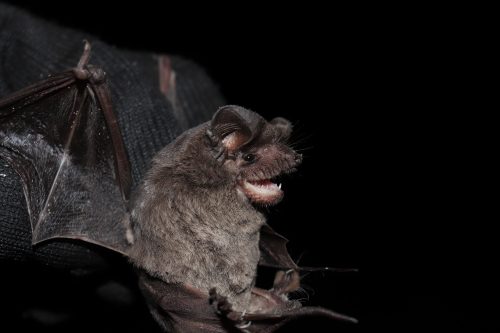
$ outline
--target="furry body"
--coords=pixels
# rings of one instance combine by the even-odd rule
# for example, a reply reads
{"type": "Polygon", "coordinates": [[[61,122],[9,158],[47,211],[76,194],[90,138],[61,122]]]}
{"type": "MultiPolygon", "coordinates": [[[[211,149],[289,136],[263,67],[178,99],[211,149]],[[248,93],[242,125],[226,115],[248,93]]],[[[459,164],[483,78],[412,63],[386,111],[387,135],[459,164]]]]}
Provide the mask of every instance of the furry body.
{"type": "MultiPolygon", "coordinates": [[[[276,125],[272,125],[253,112],[237,107],[229,107],[229,116],[219,113],[219,117],[186,132],[156,155],[151,168],[134,198],[131,218],[133,229],[133,241],[129,255],[134,264],[166,282],[187,284],[206,292],[213,288],[220,294],[228,297],[236,310],[243,311],[249,306],[251,291],[255,283],[257,265],[260,259],[259,242],[260,229],[265,222],[265,216],[253,205],[252,196],[246,195],[245,184],[248,179],[261,181],[276,176],[299,162],[299,156],[281,142],[290,131],[285,132],[276,125]],[[249,162],[248,152],[252,152],[259,160],[249,162]]],[[[274,197],[268,196],[263,199],[273,200],[281,198],[281,191],[270,185],[268,189],[276,191],[274,197]]]]}

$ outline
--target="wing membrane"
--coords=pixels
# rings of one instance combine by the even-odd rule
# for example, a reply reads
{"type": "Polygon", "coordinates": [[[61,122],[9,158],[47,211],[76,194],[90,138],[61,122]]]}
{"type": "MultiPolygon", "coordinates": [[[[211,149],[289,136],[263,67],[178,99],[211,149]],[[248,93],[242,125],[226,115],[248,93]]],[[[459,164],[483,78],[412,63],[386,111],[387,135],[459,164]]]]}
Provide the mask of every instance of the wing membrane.
{"type": "Polygon", "coordinates": [[[106,83],[96,84],[87,79],[77,79],[72,70],[40,82],[0,100],[0,154],[13,168],[21,178],[26,199],[33,233],[33,244],[55,238],[74,238],[97,244],[123,253],[126,247],[125,227],[121,222],[127,211],[126,203],[130,177],[126,155],[112,110],[106,83]],[[117,140],[119,153],[115,148],[117,140]],[[108,120],[115,121],[109,125],[108,120]]]}

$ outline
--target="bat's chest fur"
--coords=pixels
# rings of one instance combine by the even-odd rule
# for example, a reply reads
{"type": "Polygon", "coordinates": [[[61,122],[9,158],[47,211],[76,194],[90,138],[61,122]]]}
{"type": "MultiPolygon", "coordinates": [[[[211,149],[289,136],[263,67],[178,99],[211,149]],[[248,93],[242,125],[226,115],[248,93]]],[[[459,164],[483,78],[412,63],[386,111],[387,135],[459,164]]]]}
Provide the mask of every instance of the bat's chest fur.
{"type": "Polygon", "coordinates": [[[145,204],[136,212],[135,217],[139,230],[137,238],[131,250],[130,256],[136,265],[167,282],[189,284],[207,293],[212,288],[216,288],[218,293],[228,297],[235,309],[244,311],[250,300],[250,293],[255,281],[257,265],[260,258],[259,243],[260,228],[265,221],[263,215],[247,206],[237,205],[239,198],[220,195],[204,199],[178,196],[162,199],[162,203],[155,206],[154,200],[145,204]]]}
{"type": "Polygon", "coordinates": [[[185,282],[189,283],[205,291],[214,288],[222,295],[229,297],[234,307],[243,311],[250,300],[250,291],[254,285],[257,266],[260,257],[259,244],[259,233],[234,235],[221,233],[220,237],[213,235],[209,238],[199,241],[190,244],[192,251],[198,253],[196,261],[183,261],[179,266],[177,272],[181,274],[180,279],[185,278],[185,282]]]}

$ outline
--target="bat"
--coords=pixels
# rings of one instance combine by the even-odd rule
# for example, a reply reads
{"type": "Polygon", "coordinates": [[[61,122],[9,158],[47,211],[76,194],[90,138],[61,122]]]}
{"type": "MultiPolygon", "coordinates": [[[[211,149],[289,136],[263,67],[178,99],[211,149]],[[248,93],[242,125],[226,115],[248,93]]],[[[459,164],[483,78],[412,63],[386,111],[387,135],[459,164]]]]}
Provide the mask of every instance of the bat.
{"type": "Polygon", "coordinates": [[[284,174],[294,172],[302,157],[286,144],[293,127],[284,118],[276,118],[268,122],[258,114],[238,106],[231,105],[220,108],[208,122],[186,131],[154,156],[150,170],[136,190],[131,191],[130,169],[126,150],[114,112],[104,70],[89,64],[90,44],[86,43],[82,57],[75,68],[40,81],[0,100],[0,155],[20,175],[30,218],[33,245],[59,238],[73,239],[98,245],[123,255],[137,268],[140,288],[147,301],[153,316],[164,330],[174,332],[197,332],[202,329],[211,332],[272,332],[288,321],[302,316],[321,315],[337,320],[356,322],[353,318],[318,307],[302,307],[299,302],[288,299],[288,294],[300,287],[298,268],[285,249],[287,240],[267,226],[261,207],[278,204],[284,193],[274,179],[284,174]],[[278,268],[273,288],[269,291],[255,287],[257,265],[278,268]]]}

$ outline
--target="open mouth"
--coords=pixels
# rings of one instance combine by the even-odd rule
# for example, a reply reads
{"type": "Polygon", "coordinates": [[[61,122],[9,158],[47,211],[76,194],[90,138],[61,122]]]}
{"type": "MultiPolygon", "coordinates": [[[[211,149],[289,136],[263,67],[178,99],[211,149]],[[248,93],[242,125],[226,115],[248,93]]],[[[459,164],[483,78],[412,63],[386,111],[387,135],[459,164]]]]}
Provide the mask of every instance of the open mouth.
{"type": "Polygon", "coordinates": [[[240,187],[243,192],[251,202],[259,204],[270,205],[274,205],[281,201],[285,193],[281,189],[281,183],[275,182],[271,179],[264,179],[262,180],[244,180],[240,183],[240,187]]]}

